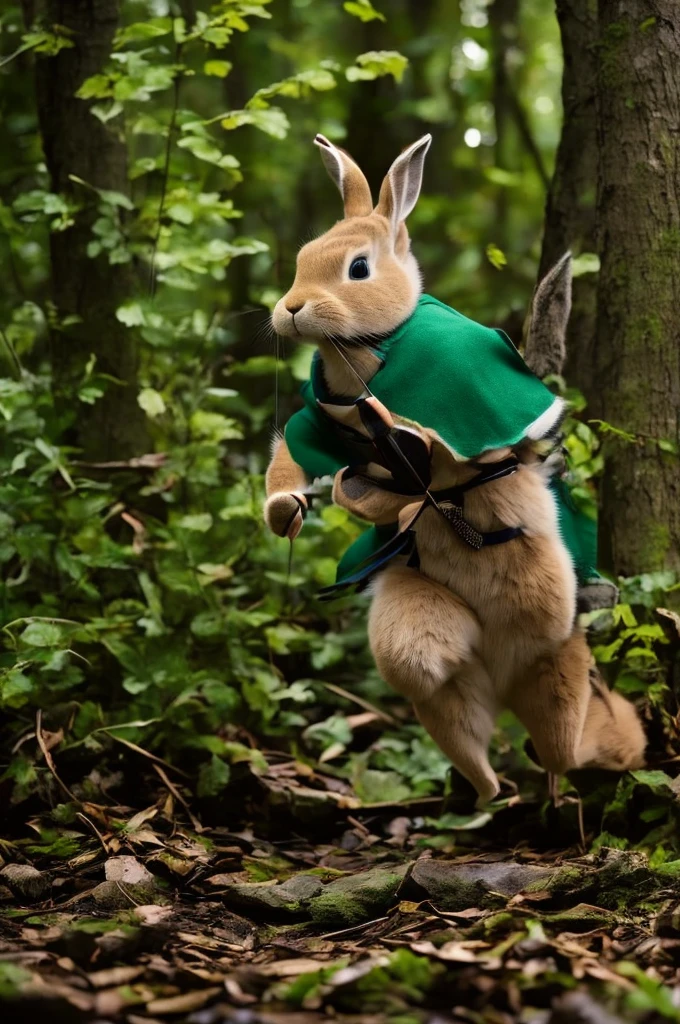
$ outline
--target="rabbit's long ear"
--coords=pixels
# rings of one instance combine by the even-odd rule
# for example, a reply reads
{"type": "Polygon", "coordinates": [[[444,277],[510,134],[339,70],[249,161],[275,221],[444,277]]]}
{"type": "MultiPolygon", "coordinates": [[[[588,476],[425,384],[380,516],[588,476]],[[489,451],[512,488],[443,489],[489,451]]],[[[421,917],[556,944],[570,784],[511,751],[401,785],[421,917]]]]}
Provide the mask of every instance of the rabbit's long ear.
{"type": "Polygon", "coordinates": [[[421,189],[425,157],[432,140],[431,134],[426,134],[402,152],[392,165],[382,183],[376,213],[383,215],[390,221],[395,236],[400,223],[405,220],[415,206],[421,189]]]}
{"type": "Polygon", "coordinates": [[[539,283],[533,297],[524,353],[526,363],[540,379],[550,374],[561,374],[566,360],[566,334],[572,301],[572,256],[568,251],[539,283]]]}
{"type": "Polygon", "coordinates": [[[345,217],[368,216],[372,211],[373,204],[369,185],[362,171],[346,152],[336,147],[323,135],[317,133],[314,142],[320,149],[323,162],[331,178],[335,183],[343,197],[345,217]]]}

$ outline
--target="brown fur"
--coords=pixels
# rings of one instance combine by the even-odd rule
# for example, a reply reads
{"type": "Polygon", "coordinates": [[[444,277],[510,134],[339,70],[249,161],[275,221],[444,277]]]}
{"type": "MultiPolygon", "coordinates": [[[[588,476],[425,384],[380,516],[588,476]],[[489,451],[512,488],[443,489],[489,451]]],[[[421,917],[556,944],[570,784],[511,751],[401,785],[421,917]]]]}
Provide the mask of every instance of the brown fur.
{"type": "MultiPolygon", "coordinates": [[[[418,718],[461,772],[475,785],[481,804],[498,793],[498,782],[488,760],[488,746],[498,710],[510,707],[528,729],[543,767],[556,773],[587,764],[620,769],[642,765],[646,739],[634,708],[621,697],[590,685],[591,656],[583,634],[576,627],[576,583],[570,557],[561,539],[553,496],[546,485],[549,474],[540,456],[540,441],[519,447],[520,467],[515,474],[467,492],[464,517],[482,533],[506,526],[522,526],[522,537],[501,545],[472,552],[434,509],[427,509],[415,524],[420,570],[393,563],[375,579],[368,627],[370,644],[379,670],[387,682],[413,702],[418,718]]],[[[356,398],[378,369],[378,359],[358,339],[390,333],[413,311],[420,289],[419,274],[409,246],[404,219],[416,201],[428,137],[408,148],[387,173],[375,211],[369,209],[370,193],[361,171],[348,155],[317,137],[327,167],[343,196],[346,218],[300,251],[294,285],[275,307],[272,321],[278,333],[317,341],[331,392],[356,398]],[[367,255],[372,274],[367,280],[351,281],[347,267],[357,255],[367,255]],[[330,339],[343,346],[344,360],[330,339]]],[[[334,481],[333,500],[371,523],[410,522],[422,500],[390,493],[364,477],[346,479],[341,472],[334,481]]],[[[276,534],[290,536],[300,528],[293,494],[304,490],[304,476],[280,441],[268,472],[265,517],[276,534]]],[[[563,261],[537,290],[530,339],[557,337],[559,353],[570,305],[569,268],[563,261]]],[[[478,470],[457,458],[433,431],[405,423],[421,432],[431,446],[432,490],[464,483],[478,470]]],[[[511,452],[506,449],[481,454],[480,461],[500,461],[511,452]]],[[[345,418],[356,429],[363,429],[354,409],[348,409],[345,418]]],[[[383,471],[372,465],[366,472],[376,480],[383,471]]]]}

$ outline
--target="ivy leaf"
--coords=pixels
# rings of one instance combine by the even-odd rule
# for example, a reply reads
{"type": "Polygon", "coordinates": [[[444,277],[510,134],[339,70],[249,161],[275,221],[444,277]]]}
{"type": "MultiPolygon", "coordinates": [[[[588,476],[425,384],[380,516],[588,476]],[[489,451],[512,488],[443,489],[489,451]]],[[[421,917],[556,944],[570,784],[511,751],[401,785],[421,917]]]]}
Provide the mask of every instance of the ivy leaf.
{"type": "Polygon", "coordinates": [[[389,74],[393,76],[396,82],[401,82],[405,70],[409,63],[408,58],[396,51],[369,51],[356,57],[355,64],[346,68],[345,74],[348,81],[353,82],[363,80],[372,80],[389,74]]]}
{"type": "Polygon", "coordinates": [[[343,4],[343,9],[348,13],[358,18],[365,23],[375,20],[379,20],[384,22],[387,20],[385,16],[374,8],[370,0],[349,0],[343,4]]]}

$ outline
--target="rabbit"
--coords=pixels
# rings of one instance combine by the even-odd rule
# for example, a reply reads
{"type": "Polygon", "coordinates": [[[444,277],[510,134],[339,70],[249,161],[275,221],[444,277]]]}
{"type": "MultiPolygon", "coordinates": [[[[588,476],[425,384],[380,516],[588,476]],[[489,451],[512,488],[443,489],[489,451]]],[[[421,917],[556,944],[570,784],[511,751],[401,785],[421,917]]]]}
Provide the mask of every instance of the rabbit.
{"type": "MultiPolygon", "coordinates": [[[[472,457],[461,457],[432,427],[395,415],[372,396],[366,400],[378,422],[400,429],[426,460],[428,479],[401,492],[384,460],[366,456],[358,470],[336,472],[332,500],[377,526],[396,523],[415,538],[417,560],[397,553],[371,579],[367,636],[378,669],[385,681],[412,703],[418,719],[459,771],[473,784],[481,807],[498,795],[499,783],[487,755],[497,713],[510,708],[527,729],[542,768],[557,774],[589,765],[620,770],[643,765],[646,739],[635,707],[617,694],[592,686],[593,659],[577,620],[577,580],[572,561],[561,535],[556,502],[549,486],[556,446],[543,440],[559,431],[559,402],[542,421],[543,432],[529,434],[513,445],[490,448],[472,457]],[[508,534],[512,539],[475,550],[426,495],[453,487],[465,489],[465,525],[477,536],[508,534]]],[[[359,399],[382,366],[375,344],[410,321],[421,298],[421,278],[404,221],[417,202],[430,135],[416,141],[397,158],[383,181],[375,209],[367,181],[352,157],[321,136],[316,137],[323,161],[344,200],[344,219],[299,251],[294,284],[273,309],[272,321],[276,333],[317,343],[323,379],[333,403],[324,411],[356,437],[367,432],[359,399]]],[[[301,529],[307,507],[308,476],[292,457],[285,438],[277,439],[266,475],[265,522],[277,536],[295,538],[301,529]]],[[[570,303],[570,263],[565,258],[536,289],[527,350],[547,350],[536,341],[551,330],[563,340],[570,303]]]]}

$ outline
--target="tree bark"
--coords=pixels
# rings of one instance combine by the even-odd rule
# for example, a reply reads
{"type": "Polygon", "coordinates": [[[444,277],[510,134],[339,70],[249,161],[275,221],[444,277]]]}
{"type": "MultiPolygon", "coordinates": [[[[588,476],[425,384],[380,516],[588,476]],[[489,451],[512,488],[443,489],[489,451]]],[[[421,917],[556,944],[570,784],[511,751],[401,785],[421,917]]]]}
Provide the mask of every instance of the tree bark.
{"type": "MultiPolygon", "coordinates": [[[[555,170],[547,197],[545,229],[539,271],[539,282],[568,249],[576,255],[584,252],[597,253],[595,210],[597,182],[597,136],[596,113],[597,83],[597,0],[557,0],[556,6],[562,41],[564,60],[562,87],[563,121],[562,133],[556,156],[555,170]]],[[[597,304],[597,275],[589,273],[574,279],[572,311],[567,336],[566,378],[591,401],[596,384],[593,371],[597,304]]]]}
{"type": "Polygon", "coordinates": [[[659,440],[677,445],[680,440],[680,208],[679,144],[680,106],[680,10],[676,0],[599,0],[600,38],[598,60],[600,176],[597,209],[601,238],[601,268],[599,278],[597,332],[592,414],[637,437],[635,445],[614,438],[606,444],[606,468],[602,487],[601,548],[604,566],[624,575],[664,568],[680,569],[680,476],[678,456],[660,449],[659,440]]]}
{"type": "MultiPolygon", "coordinates": [[[[93,237],[91,228],[98,215],[96,193],[72,181],[73,174],[92,186],[128,194],[127,151],[118,117],[105,125],[91,114],[90,103],[74,96],[84,80],[101,71],[108,61],[119,18],[120,0],[42,0],[37,6],[45,25],[58,24],[71,31],[74,47],[62,50],[56,57],[36,57],[36,86],[42,142],[53,191],[72,198],[82,205],[71,228],[50,235],[52,297],[59,317],[77,316],[79,323],[51,332],[55,401],[70,423],[66,438],[80,447],[87,457],[100,460],[123,459],[141,453],[148,445],[145,417],[137,402],[138,345],[133,331],[116,320],[115,309],[137,292],[137,280],[131,264],[109,264],[106,253],[90,259],[86,250],[93,237]],[[76,400],[74,391],[92,354],[96,357],[95,373],[109,374],[122,384],[109,383],[105,395],[92,406],[76,400]]],[[[26,16],[32,14],[35,4],[24,0],[26,16]]]]}

